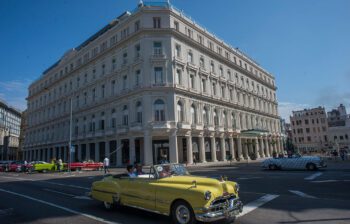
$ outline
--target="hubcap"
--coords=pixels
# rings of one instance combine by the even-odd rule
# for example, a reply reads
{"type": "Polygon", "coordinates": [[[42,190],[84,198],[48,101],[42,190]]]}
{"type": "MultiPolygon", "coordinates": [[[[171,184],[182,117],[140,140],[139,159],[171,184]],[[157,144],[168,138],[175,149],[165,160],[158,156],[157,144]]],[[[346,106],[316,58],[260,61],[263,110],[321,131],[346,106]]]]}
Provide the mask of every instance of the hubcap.
{"type": "Polygon", "coordinates": [[[176,208],[176,217],[178,222],[182,224],[187,224],[190,220],[190,213],[189,209],[185,206],[183,205],[181,205],[176,208]]]}
{"type": "Polygon", "coordinates": [[[111,209],[112,204],[107,202],[104,202],[104,205],[106,209],[111,209]]]}

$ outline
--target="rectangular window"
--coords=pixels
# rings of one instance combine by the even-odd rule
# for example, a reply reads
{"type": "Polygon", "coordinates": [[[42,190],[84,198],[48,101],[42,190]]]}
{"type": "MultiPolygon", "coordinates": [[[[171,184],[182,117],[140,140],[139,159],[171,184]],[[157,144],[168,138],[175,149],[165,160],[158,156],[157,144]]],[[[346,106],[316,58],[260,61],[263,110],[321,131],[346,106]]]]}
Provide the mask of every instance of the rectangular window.
{"type": "Polygon", "coordinates": [[[137,118],[137,123],[142,123],[142,112],[140,111],[138,111],[136,116],[137,118]]]}
{"type": "Polygon", "coordinates": [[[178,21],[174,21],[174,26],[175,30],[179,31],[179,22],[178,21]]]}
{"type": "Polygon", "coordinates": [[[162,55],[162,43],[160,42],[155,42],[153,43],[154,55],[162,55]]]}
{"type": "Polygon", "coordinates": [[[206,90],[206,79],[202,79],[202,90],[205,94],[206,90]]]}
{"type": "Polygon", "coordinates": [[[155,83],[158,84],[163,83],[163,68],[161,67],[155,67],[154,70],[155,79],[155,83]]]}
{"type": "Polygon", "coordinates": [[[111,121],[111,126],[112,128],[116,128],[116,118],[112,118],[111,121]]]}
{"type": "Polygon", "coordinates": [[[116,81],[114,80],[112,80],[111,85],[111,95],[114,95],[116,90],[116,81]]]}
{"type": "Polygon", "coordinates": [[[135,74],[135,85],[138,86],[140,85],[140,70],[137,70],[135,74]]]}
{"type": "Polygon", "coordinates": [[[195,79],[194,75],[190,75],[190,88],[195,89],[195,79]]]}
{"type": "Polygon", "coordinates": [[[94,102],[96,97],[96,92],[95,87],[92,91],[92,98],[94,102]]]}
{"type": "Polygon", "coordinates": [[[178,69],[176,70],[175,83],[176,84],[181,84],[181,71],[182,70],[178,69]]]}
{"type": "Polygon", "coordinates": [[[153,17],[153,28],[161,28],[161,18],[159,17],[153,17]]]}
{"type": "Polygon", "coordinates": [[[105,85],[102,85],[101,88],[101,97],[104,98],[105,96],[105,85]]]}
{"type": "Polygon", "coordinates": [[[140,44],[136,44],[138,45],[135,45],[135,58],[139,58],[140,56],[140,44]]]}
{"type": "Polygon", "coordinates": [[[178,45],[178,43],[175,47],[175,53],[176,57],[181,58],[181,45],[178,45]]]}
{"type": "Polygon", "coordinates": [[[127,89],[127,76],[125,76],[127,75],[123,76],[123,90],[127,89]]]}
{"type": "Polygon", "coordinates": [[[140,21],[136,21],[134,25],[134,28],[135,32],[139,30],[140,28],[140,21]]]}
{"type": "Polygon", "coordinates": [[[127,52],[124,52],[123,55],[123,63],[124,65],[127,64],[127,55],[128,57],[127,52]]]}

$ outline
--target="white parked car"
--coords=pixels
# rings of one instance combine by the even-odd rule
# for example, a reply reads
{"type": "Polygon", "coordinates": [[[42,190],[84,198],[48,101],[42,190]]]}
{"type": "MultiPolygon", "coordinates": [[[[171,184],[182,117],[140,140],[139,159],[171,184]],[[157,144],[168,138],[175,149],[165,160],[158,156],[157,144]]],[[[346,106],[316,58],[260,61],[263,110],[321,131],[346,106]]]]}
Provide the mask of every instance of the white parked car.
{"type": "Polygon", "coordinates": [[[271,158],[267,159],[262,163],[262,167],[266,169],[272,170],[283,169],[298,169],[317,170],[318,168],[322,168],[327,167],[326,163],[319,157],[315,156],[308,156],[294,155],[290,157],[276,158],[271,158]]]}

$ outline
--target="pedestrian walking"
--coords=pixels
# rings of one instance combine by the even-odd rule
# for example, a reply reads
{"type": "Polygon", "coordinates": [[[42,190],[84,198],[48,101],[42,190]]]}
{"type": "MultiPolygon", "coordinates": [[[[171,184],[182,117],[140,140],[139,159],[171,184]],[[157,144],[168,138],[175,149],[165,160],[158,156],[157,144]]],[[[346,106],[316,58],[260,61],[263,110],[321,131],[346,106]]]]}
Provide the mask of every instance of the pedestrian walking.
{"type": "Polygon", "coordinates": [[[106,156],[103,162],[104,170],[105,175],[108,171],[109,174],[109,164],[110,166],[109,162],[109,158],[107,157],[106,156]]]}
{"type": "Polygon", "coordinates": [[[57,164],[57,168],[60,173],[63,165],[62,159],[60,157],[57,164]]]}

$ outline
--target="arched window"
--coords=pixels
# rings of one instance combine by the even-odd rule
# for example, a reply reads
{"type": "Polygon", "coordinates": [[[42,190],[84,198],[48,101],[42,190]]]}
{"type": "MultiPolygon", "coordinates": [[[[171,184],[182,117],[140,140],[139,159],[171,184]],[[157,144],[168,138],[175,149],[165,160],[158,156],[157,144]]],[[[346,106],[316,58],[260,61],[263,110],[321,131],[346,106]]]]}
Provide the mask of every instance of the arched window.
{"type": "Polygon", "coordinates": [[[219,122],[217,112],[218,111],[214,110],[213,119],[214,117],[214,125],[217,126],[219,125],[219,122]]]}
{"type": "Polygon", "coordinates": [[[191,122],[192,124],[196,124],[197,122],[196,109],[194,105],[192,104],[190,111],[191,113],[191,122]]]}
{"type": "Polygon", "coordinates": [[[137,101],[136,108],[136,122],[138,123],[142,123],[142,105],[140,101],[138,103],[137,101]]]}
{"type": "Polygon", "coordinates": [[[178,122],[182,122],[184,121],[183,106],[181,102],[179,101],[177,105],[177,114],[178,122]]]}
{"type": "Polygon", "coordinates": [[[122,121],[123,126],[124,125],[128,125],[128,109],[127,105],[124,105],[122,113],[123,114],[122,119],[123,117],[122,121]]]}
{"type": "Polygon", "coordinates": [[[155,101],[154,106],[154,120],[157,121],[165,121],[165,105],[163,100],[159,99],[155,101]]]}
{"type": "Polygon", "coordinates": [[[204,108],[202,114],[203,112],[202,116],[203,114],[203,121],[204,125],[208,125],[209,123],[209,119],[208,112],[207,108],[204,108]]]}

